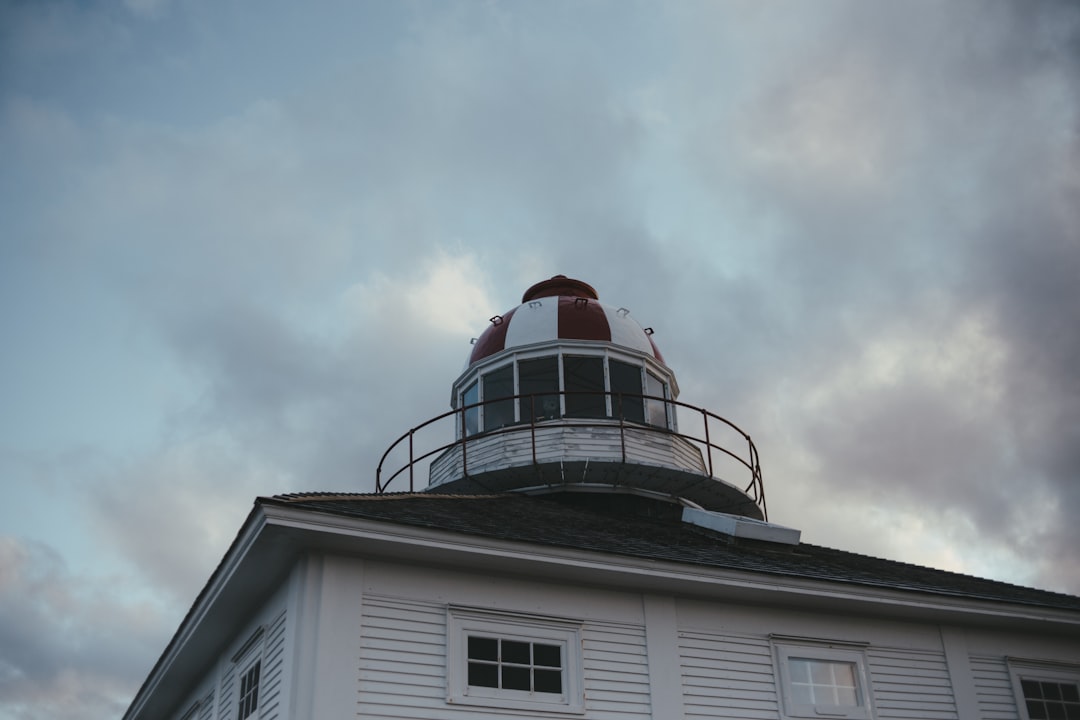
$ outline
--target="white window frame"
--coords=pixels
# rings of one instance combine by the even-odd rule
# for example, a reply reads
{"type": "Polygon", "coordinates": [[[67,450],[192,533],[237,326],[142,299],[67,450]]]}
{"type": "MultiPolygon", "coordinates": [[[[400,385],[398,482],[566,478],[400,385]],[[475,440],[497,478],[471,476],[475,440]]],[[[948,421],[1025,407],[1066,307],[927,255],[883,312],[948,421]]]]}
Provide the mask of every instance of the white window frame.
{"type": "Polygon", "coordinates": [[[826,641],[773,640],[774,654],[777,671],[778,690],[781,697],[781,709],[783,718],[843,718],[847,720],[871,720],[874,716],[872,687],[863,648],[859,646],[834,643],[826,641]],[[789,664],[791,658],[850,664],[854,665],[857,697],[860,703],[856,706],[796,703],[792,691],[789,664]]]}
{"type": "Polygon", "coordinates": [[[585,712],[582,663],[581,621],[487,611],[468,608],[449,607],[447,621],[447,703],[454,704],[581,715],[585,712]],[[559,646],[562,652],[563,689],[562,694],[468,686],[468,674],[467,639],[470,634],[524,642],[535,642],[559,646]]]}
{"type": "Polygon", "coordinates": [[[1031,720],[1021,682],[1027,680],[1050,682],[1062,684],[1074,684],[1080,688],[1080,666],[1077,666],[1032,660],[1009,658],[1008,663],[1015,699],[1021,720],[1031,720]]]}
{"type": "MultiPolygon", "coordinates": [[[[264,644],[265,626],[259,626],[232,657],[234,668],[232,681],[233,687],[233,693],[228,717],[239,718],[239,704],[241,696],[242,679],[256,663],[262,663],[264,659],[264,644]]],[[[257,718],[260,714],[259,709],[264,699],[265,681],[265,664],[260,666],[256,705],[253,713],[247,718],[257,718]]]]}

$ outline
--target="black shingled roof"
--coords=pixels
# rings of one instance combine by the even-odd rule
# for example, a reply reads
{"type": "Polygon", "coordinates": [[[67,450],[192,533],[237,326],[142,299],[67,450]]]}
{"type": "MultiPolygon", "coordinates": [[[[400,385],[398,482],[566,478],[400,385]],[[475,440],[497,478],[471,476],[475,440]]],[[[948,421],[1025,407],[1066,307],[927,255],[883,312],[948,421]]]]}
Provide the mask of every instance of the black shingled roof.
{"type": "Polygon", "coordinates": [[[550,497],[532,497],[515,494],[483,495],[439,495],[427,493],[401,494],[292,494],[259,499],[259,503],[281,505],[324,513],[542,545],[580,549],[646,559],[917,592],[1080,611],[1080,597],[1045,591],[807,544],[789,545],[733,537],[673,519],[608,513],[576,503],[561,502],[550,497]]]}

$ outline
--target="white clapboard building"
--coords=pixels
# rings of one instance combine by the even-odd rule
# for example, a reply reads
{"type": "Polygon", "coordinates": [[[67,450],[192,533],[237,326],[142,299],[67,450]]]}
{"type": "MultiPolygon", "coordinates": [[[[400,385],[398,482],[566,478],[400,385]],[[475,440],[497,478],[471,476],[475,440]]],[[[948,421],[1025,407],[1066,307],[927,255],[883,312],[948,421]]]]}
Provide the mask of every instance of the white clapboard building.
{"type": "Polygon", "coordinates": [[[451,411],[403,435],[381,460],[375,494],[319,493],[258,498],[236,538],[129,706],[127,720],[363,719],[482,720],[537,718],[605,720],[894,718],[1016,720],[1080,719],[1080,599],[801,543],[799,531],[769,523],[755,445],[737,426],[705,410],[679,403],[676,379],[645,330],[624,309],[601,303],[589,284],[559,276],[530,287],[517,308],[490,320],[453,387],[451,411]]]}

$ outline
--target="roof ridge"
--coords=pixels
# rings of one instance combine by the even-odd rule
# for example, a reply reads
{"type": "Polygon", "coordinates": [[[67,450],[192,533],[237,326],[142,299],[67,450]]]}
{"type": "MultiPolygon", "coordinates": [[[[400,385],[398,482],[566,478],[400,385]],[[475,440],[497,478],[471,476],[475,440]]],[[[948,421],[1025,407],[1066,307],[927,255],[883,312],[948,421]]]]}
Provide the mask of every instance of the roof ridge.
{"type": "Polygon", "coordinates": [[[417,492],[376,493],[308,492],[310,493],[289,493],[270,496],[261,496],[259,500],[272,500],[281,502],[298,503],[314,501],[372,501],[426,498],[453,499],[485,499],[506,498],[510,495],[505,493],[481,494],[460,494],[417,492]]]}

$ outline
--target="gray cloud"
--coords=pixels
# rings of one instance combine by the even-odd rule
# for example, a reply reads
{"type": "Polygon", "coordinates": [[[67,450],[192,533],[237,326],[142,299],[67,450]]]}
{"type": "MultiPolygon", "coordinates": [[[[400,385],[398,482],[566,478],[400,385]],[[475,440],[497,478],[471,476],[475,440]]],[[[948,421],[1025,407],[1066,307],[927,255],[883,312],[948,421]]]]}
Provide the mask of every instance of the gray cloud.
{"type": "MultiPolygon", "coordinates": [[[[556,271],[582,277],[649,327],[680,378],[684,400],[729,416],[752,433],[762,450],[773,520],[803,528],[805,539],[1080,592],[1073,519],[1080,510],[1078,294],[1080,18],[1071,3],[817,3],[806,12],[770,2],[650,5],[442,5],[341,8],[333,29],[277,6],[250,23],[195,4],[132,2],[128,14],[92,6],[4,6],[0,64],[0,132],[12,164],[0,177],[6,204],[1,288],[33,284],[37,291],[2,304],[8,314],[32,296],[36,331],[78,326],[117,367],[141,358],[138,342],[156,347],[144,375],[105,384],[116,398],[162,396],[157,415],[99,419],[152,427],[136,446],[119,445],[51,484],[86,500],[88,535],[139,577],[157,620],[147,620],[147,648],[113,645],[102,684],[129,688],[151,664],[173,622],[196,594],[257,494],[320,489],[371,490],[377,458],[395,436],[447,408],[449,386],[489,316],[513,306],[526,286],[556,271]],[[274,18],[289,28],[296,52],[282,55],[274,18]],[[123,322],[104,319],[112,306],[123,306],[123,322]]],[[[58,659],[74,650],[57,633],[25,634],[68,611],[86,621],[128,611],[121,592],[71,573],[45,546],[19,541],[4,567],[26,602],[5,591],[0,630],[22,654],[5,666],[0,704],[32,717],[36,694],[92,686],[94,669],[58,659]]],[[[68,350],[63,377],[77,377],[88,343],[68,350]]]]}

